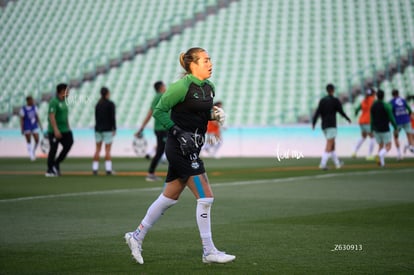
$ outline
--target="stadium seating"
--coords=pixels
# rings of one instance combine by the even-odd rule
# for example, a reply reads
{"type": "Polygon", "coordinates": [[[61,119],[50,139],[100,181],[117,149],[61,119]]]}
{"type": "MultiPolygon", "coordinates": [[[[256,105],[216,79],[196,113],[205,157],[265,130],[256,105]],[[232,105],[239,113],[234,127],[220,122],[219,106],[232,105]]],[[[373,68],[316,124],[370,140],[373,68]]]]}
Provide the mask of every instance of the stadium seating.
{"type": "MultiPolygon", "coordinates": [[[[347,1],[337,0],[251,1],[247,0],[231,1],[227,7],[219,8],[221,1],[216,0],[200,1],[169,1],[167,6],[162,0],[124,1],[66,1],[39,0],[9,2],[0,18],[0,37],[5,37],[0,50],[1,57],[0,96],[2,100],[1,110],[23,103],[24,95],[31,93],[38,99],[43,92],[53,91],[57,82],[83,77],[86,72],[95,72],[98,66],[108,66],[110,62],[155,39],[160,42],[130,60],[122,60],[119,67],[115,67],[72,90],[71,120],[74,127],[93,127],[93,103],[98,99],[100,86],[107,86],[112,92],[112,98],[117,104],[119,127],[137,127],[145,115],[153,94],[152,82],[162,79],[168,84],[179,78],[181,70],[178,63],[178,54],[192,46],[202,46],[208,50],[214,64],[213,81],[217,88],[217,99],[222,100],[228,115],[228,125],[271,125],[297,122],[299,117],[309,116],[320,98],[325,92],[324,88],[328,82],[335,83],[338,93],[348,93],[350,87],[360,84],[374,75],[376,71],[384,70],[412,50],[414,27],[414,3],[410,1],[347,1]],[[159,38],[176,26],[201,14],[206,15],[204,19],[165,40],[159,38]],[[208,12],[209,7],[217,7],[208,12]],[[86,96],[91,101],[85,102],[86,96]]],[[[404,96],[413,92],[413,65],[387,81],[381,83],[381,87],[388,92],[396,86],[404,96]]],[[[16,118],[0,127],[16,127],[16,118]]],[[[344,105],[347,111],[352,111],[356,102],[344,105]]],[[[40,110],[46,112],[45,103],[41,103],[40,110]]]]}

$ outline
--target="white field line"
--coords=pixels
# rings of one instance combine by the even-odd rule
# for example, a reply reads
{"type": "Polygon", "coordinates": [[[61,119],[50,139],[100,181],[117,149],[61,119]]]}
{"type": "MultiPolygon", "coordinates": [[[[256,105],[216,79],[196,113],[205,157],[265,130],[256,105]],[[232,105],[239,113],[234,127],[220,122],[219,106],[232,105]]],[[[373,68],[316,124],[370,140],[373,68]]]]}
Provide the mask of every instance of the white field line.
{"type": "MultiPolygon", "coordinates": [[[[396,170],[392,170],[374,171],[349,172],[343,173],[324,174],[308,176],[292,177],[286,178],[270,179],[260,180],[240,181],[220,183],[212,184],[213,187],[238,186],[275,183],[298,181],[301,180],[306,180],[337,177],[346,175],[350,176],[359,175],[382,174],[389,173],[400,173],[413,172],[413,169],[404,169],[396,170]]],[[[115,194],[127,193],[134,192],[143,192],[160,191],[164,188],[160,187],[153,187],[151,188],[118,189],[99,191],[57,194],[34,196],[21,197],[8,199],[1,199],[0,203],[4,203],[26,201],[35,200],[50,199],[71,197],[90,196],[100,195],[115,194]]]]}

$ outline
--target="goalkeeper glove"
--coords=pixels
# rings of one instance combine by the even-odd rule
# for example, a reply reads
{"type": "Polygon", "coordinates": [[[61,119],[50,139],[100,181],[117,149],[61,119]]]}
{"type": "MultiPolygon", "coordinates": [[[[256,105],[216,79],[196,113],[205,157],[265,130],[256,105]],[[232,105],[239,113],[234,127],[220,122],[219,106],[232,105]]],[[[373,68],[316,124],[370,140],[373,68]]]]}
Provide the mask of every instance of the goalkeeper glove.
{"type": "Polygon", "coordinates": [[[211,116],[212,120],[214,120],[218,121],[221,126],[223,125],[225,121],[226,115],[223,109],[219,107],[215,106],[214,105],[212,111],[211,116]]]}
{"type": "Polygon", "coordinates": [[[185,131],[180,128],[176,125],[175,125],[170,129],[170,133],[176,138],[180,145],[180,148],[184,156],[185,156],[189,155],[193,153],[197,153],[197,145],[196,145],[192,136],[191,133],[185,131]]]}

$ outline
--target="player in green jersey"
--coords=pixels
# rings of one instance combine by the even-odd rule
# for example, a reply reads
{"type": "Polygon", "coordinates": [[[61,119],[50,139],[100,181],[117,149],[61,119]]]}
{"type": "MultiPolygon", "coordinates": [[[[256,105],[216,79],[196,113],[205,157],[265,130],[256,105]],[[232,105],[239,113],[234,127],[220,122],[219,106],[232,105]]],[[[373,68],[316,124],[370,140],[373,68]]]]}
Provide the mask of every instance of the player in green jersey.
{"type": "Polygon", "coordinates": [[[50,143],[50,149],[48,155],[46,177],[60,176],[60,163],[63,162],[67,155],[73,144],[73,137],[68,118],[68,105],[65,99],[68,97],[69,93],[68,85],[63,83],[57,85],[56,90],[56,97],[52,98],[49,103],[48,114],[48,135],[50,143]],[[63,147],[57,158],[56,158],[59,142],[63,147]]]}
{"type": "MultiPolygon", "coordinates": [[[[155,119],[154,124],[154,132],[157,138],[156,153],[151,162],[146,179],[148,181],[158,181],[162,178],[157,177],[154,173],[157,166],[161,158],[164,153],[168,131],[160,122],[155,119]]],[[[151,105],[150,109],[147,114],[140,128],[135,135],[137,137],[141,136],[145,127],[148,123],[152,116],[155,108],[162,96],[166,90],[166,85],[161,81],[157,81],[154,85],[154,87],[156,94],[153,99],[151,105]]]]}
{"type": "Polygon", "coordinates": [[[207,263],[224,263],[232,261],[237,257],[218,250],[213,243],[211,229],[210,212],[214,197],[205,171],[203,161],[198,157],[204,141],[208,120],[217,120],[223,124],[225,116],[223,109],[217,107],[213,108],[214,86],[208,79],[212,72],[212,64],[208,54],[203,48],[192,48],[180,55],[180,63],[186,74],[178,81],[170,85],[155,108],[153,116],[169,131],[166,146],[166,153],[169,164],[165,187],[161,195],[152,203],[143,219],[135,231],[126,233],[125,238],[137,263],[143,264],[142,251],[142,243],[148,231],[168,208],[175,204],[185,187],[189,188],[197,200],[196,219],[203,247],[202,262],[207,263]]]}

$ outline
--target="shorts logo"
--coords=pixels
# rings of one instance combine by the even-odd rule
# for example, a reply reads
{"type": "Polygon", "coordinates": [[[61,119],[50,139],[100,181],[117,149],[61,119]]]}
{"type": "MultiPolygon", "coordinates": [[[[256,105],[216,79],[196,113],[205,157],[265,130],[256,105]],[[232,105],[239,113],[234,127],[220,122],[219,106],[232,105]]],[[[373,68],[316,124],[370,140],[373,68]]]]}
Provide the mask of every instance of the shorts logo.
{"type": "Polygon", "coordinates": [[[200,215],[200,217],[205,218],[207,218],[207,213],[204,213],[200,215]]]}
{"type": "Polygon", "coordinates": [[[197,169],[200,167],[199,163],[197,161],[193,161],[191,164],[191,167],[196,170],[197,169]]]}
{"type": "Polygon", "coordinates": [[[198,93],[194,93],[193,96],[194,98],[198,99],[199,97],[198,93]]]}

